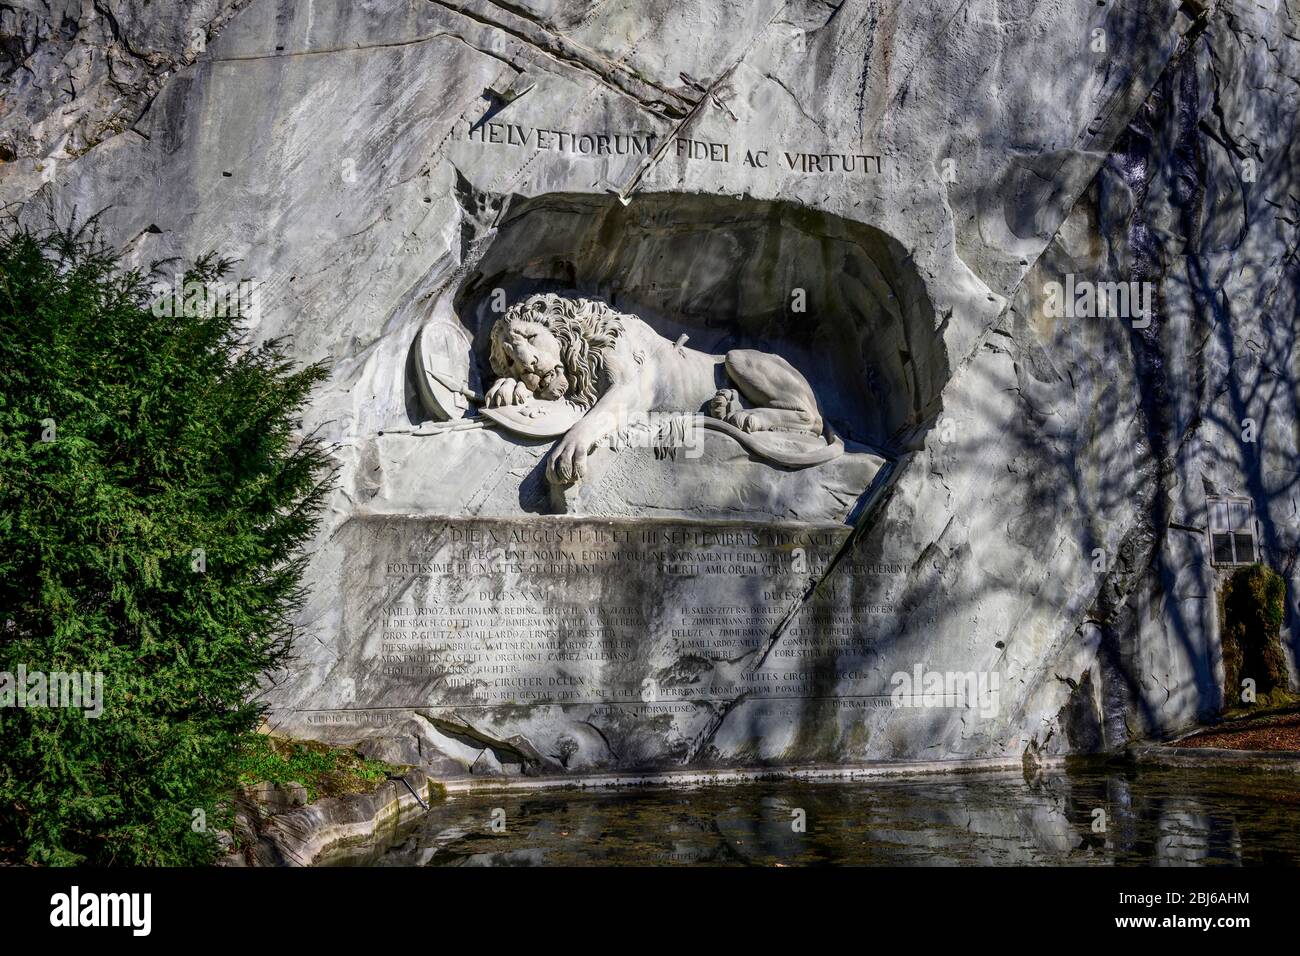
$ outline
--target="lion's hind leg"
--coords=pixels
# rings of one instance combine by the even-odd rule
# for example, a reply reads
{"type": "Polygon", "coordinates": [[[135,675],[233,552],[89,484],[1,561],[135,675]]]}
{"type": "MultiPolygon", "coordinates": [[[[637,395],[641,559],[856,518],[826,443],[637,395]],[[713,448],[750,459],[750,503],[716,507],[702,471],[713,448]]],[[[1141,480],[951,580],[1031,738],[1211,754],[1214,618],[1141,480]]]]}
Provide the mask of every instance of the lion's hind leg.
{"type": "Polygon", "coordinates": [[[771,431],[805,433],[819,435],[823,432],[820,418],[813,419],[806,409],[783,409],[770,407],[743,410],[731,416],[728,420],[742,430],[748,432],[771,431]]]}
{"type": "Polygon", "coordinates": [[[823,423],[813,391],[805,378],[781,356],[755,350],[741,350],[729,351],[725,357],[725,371],[740,391],[755,407],[734,410],[725,419],[745,431],[773,431],[800,432],[819,435],[823,432],[823,423]]]}

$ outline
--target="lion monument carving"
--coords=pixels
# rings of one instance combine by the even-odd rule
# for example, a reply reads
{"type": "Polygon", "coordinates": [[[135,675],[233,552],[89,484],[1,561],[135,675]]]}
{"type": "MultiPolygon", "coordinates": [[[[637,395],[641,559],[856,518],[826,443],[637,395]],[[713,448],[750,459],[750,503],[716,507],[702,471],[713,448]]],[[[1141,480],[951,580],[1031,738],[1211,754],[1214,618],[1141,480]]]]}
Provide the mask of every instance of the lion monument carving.
{"type": "Polygon", "coordinates": [[[619,312],[600,301],[547,293],[533,295],[511,306],[491,327],[489,361],[497,378],[484,396],[489,409],[541,401],[568,402],[582,413],[555,445],[547,466],[548,478],[560,485],[573,485],[586,475],[588,454],[637,412],[700,413],[700,423],[726,433],[759,456],[791,468],[820,463],[842,452],[844,444],[826,428],[814,392],[806,379],[780,355],[740,348],[717,356],[666,339],[635,315],[619,312]]]}

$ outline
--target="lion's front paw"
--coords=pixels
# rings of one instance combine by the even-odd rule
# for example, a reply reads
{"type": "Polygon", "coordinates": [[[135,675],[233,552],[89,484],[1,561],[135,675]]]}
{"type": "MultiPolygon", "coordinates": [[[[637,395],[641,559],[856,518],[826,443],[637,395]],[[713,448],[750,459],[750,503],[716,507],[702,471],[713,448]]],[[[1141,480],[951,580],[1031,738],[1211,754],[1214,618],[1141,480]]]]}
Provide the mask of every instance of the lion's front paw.
{"type": "Polygon", "coordinates": [[[588,442],[572,429],[560,439],[553,450],[547,467],[549,479],[560,484],[569,485],[576,483],[586,476],[587,458],[589,449],[588,442]]]}
{"type": "Polygon", "coordinates": [[[512,378],[500,378],[490,388],[485,397],[485,402],[488,407],[496,407],[510,405],[524,404],[533,398],[533,394],[523,382],[512,378]]]}

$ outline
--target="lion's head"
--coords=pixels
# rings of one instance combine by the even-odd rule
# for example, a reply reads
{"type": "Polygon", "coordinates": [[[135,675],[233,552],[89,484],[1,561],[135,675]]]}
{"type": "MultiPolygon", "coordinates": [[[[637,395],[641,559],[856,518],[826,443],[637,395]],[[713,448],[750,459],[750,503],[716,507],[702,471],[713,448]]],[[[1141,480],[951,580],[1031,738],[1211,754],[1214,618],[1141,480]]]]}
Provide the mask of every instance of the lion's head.
{"type": "Polygon", "coordinates": [[[624,328],[619,314],[602,302],[580,298],[570,298],[549,293],[533,295],[511,306],[491,328],[489,361],[495,375],[521,380],[537,397],[550,400],[565,399],[587,409],[596,402],[604,385],[605,353],[615,345],[624,328]]]}

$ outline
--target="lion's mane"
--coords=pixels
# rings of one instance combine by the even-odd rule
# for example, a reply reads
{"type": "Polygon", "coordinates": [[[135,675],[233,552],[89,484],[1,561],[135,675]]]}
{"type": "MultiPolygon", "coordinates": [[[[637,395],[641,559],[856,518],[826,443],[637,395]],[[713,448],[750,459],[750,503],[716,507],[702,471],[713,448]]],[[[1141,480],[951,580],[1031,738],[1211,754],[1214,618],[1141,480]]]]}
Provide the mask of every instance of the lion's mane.
{"type": "Polygon", "coordinates": [[[591,408],[599,397],[605,372],[605,353],[614,347],[623,331],[623,324],[618,313],[602,302],[581,298],[571,298],[548,293],[533,295],[511,306],[494,324],[490,333],[490,364],[497,377],[506,377],[509,373],[501,343],[506,330],[515,322],[534,322],[544,325],[560,345],[561,359],[569,385],[567,399],[584,408],[591,408]]]}

